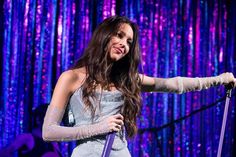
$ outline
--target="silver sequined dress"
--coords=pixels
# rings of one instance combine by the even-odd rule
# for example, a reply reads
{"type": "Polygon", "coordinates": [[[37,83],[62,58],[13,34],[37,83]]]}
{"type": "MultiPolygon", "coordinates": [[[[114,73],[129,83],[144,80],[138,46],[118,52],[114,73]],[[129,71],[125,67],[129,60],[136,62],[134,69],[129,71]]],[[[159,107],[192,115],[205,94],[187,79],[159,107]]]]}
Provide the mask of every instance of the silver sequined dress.
{"type": "MultiPolygon", "coordinates": [[[[96,109],[94,118],[92,121],[90,110],[85,108],[85,106],[82,100],[82,90],[83,89],[79,88],[73,94],[70,99],[69,104],[69,111],[72,113],[75,120],[75,126],[78,126],[86,124],[90,124],[98,122],[109,116],[116,114],[120,112],[120,109],[124,102],[123,97],[121,92],[117,90],[115,91],[103,91],[102,93],[96,92],[95,95],[98,99],[96,99],[97,101],[91,99],[90,101],[95,105],[97,106],[96,109]],[[95,104],[99,104],[99,100],[101,105],[97,105],[95,104]]],[[[74,148],[72,155],[72,157],[101,157],[105,141],[106,136],[104,135],[98,135],[100,136],[96,136],[78,141],[79,144],[74,148]]],[[[114,142],[112,146],[110,157],[129,157],[131,156],[127,147],[127,142],[123,131],[116,133],[116,134],[114,142]]]]}

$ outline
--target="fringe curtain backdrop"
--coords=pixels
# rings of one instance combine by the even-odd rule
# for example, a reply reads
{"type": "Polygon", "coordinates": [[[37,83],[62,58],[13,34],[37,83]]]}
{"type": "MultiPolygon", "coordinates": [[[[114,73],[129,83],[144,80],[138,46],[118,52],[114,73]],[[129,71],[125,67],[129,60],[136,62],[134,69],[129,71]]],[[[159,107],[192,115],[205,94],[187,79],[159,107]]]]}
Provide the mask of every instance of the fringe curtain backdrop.
{"type": "MultiPolygon", "coordinates": [[[[177,76],[198,77],[217,75],[226,71],[235,72],[236,60],[235,40],[236,34],[236,2],[232,0],[168,0],[93,0],[78,0],[6,0],[0,3],[2,8],[1,21],[1,57],[1,70],[0,127],[0,148],[8,145],[18,134],[29,131],[32,127],[31,123],[32,109],[43,103],[49,103],[51,98],[53,89],[60,74],[71,66],[81,56],[89,41],[93,31],[102,20],[113,15],[123,15],[128,17],[139,25],[140,31],[140,44],[142,52],[142,64],[145,74],[164,78],[177,76]]],[[[214,106],[185,119],[170,125],[166,125],[199,109],[215,102],[226,94],[223,87],[216,87],[204,91],[187,93],[182,95],[162,93],[143,93],[143,102],[142,113],[138,119],[139,133],[134,139],[129,140],[129,148],[132,156],[169,157],[191,156],[195,157],[216,157],[224,106],[224,101],[219,102],[214,106]]],[[[231,157],[235,146],[235,98],[233,97],[230,106],[222,155],[225,157],[231,157]]],[[[63,156],[69,156],[75,144],[62,142],[61,147],[63,156]]]]}

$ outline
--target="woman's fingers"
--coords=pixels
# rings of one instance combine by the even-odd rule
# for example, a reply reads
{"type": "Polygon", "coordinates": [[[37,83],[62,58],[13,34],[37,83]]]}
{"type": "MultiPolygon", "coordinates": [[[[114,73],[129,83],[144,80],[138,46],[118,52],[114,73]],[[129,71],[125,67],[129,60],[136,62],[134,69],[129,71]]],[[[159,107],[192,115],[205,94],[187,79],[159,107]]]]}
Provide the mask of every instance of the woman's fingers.
{"type": "Polygon", "coordinates": [[[121,114],[118,114],[114,115],[114,118],[124,120],[124,118],[121,114]]]}
{"type": "Polygon", "coordinates": [[[113,132],[111,131],[115,131],[119,132],[121,130],[122,126],[123,125],[118,124],[113,122],[113,123],[110,124],[110,131],[113,132]]]}
{"type": "Polygon", "coordinates": [[[227,82],[230,87],[230,88],[234,88],[236,85],[236,81],[234,80],[236,80],[233,74],[234,73],[226,73],[226,74],[228,78],[228,82],[227,82]]]}
{"type": "Polygon", "coordinates": [[[117,132],[121,130],[121,129],[124,124],[123,119],[124,119],[122,115],[120,114],[116,114],[118,115],[114,115],[110,117],[109,118],[109,122],[110,130],[113,131],[117,131],[117,132]]]}
{"type": "Polygon", "coordinates": [[[221,82],[225,85],[230,85],[234,87],[236,86],[235,83],[235,78],[233,74],[233,73],[226,72],[226,73],[221,74],[221,76],[223,80],[222,81],[224,82],[221,82]]]}

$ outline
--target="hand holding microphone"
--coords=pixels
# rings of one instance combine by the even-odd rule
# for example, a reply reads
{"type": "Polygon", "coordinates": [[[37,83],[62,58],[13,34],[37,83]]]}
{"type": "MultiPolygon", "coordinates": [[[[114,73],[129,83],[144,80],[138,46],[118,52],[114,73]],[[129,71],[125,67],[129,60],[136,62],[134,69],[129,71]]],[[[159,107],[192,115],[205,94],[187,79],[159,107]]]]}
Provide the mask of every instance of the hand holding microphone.
{"type": "Polygon", "coordinates": [[[224,74],[218,75],[222,78],[220,79],[224,82],[222,82],[225,86],[227,91],[226,92],[226,98],[224,112],[223,117],[221,130],[219,142],[217,154],[217,157],[221,157],[222,150],[223,146],[224,137],[226,125],[227,118],[229,106],[230,99],[231,97],[231,93],[232,89],[236,87],[236,79],[235,79],[233,74],[231,73],[222,73],[224,74]]]}
{"type": "Polygon", "coordinates": [[[232,89],[236,87],[236,79],[233,74],[234,73],[225,72],[227,73],[221,73],[223,74],[219,75],[221,79],[223,85],[225,85],[226,89],[232,89]]]}

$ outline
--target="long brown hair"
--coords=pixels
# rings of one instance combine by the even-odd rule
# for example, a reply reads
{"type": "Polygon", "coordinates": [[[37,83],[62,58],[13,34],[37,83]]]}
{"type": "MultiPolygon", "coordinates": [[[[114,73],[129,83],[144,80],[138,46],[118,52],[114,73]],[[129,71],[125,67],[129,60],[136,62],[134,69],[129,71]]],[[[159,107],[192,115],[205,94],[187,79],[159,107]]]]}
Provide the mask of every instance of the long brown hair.
{"type": "Polygon", "coordinates": [[[140,62],[140,51],[138,41],[138,30],[137,25],[129,20],[128,18],[119,16],[113,16],[104,20],[97,28],[94,32],[90,42],[83,55],[77,62],[73,68],[86,67],[86,79],[82,86],[83,94],[83,99],[86,106],[91,109],[93,116],[95,112],[95,109],[91,103],[88,97],[95,97],[95,91],[98,84],[103,89],[110,85],[110,84],[114,84],[117,89],[123,93],[124,99],[124,104],[121,109],[121,113],[124,117],[124,121],[127,132],[128,137],[134,136],[137,131],[136,119],[140,111],[141,103],[140,90],[141,86],[141,82],[138,73],[138,66],[140,62]],[[133,41],[130,47],[128,54],[121,59],[115,62],[111,63],[109,61],[109,54],[105,51],[106,47],[112,36],[116,35],[119,29],[122,24],[129,24],[133,31],[133,41]]]}

